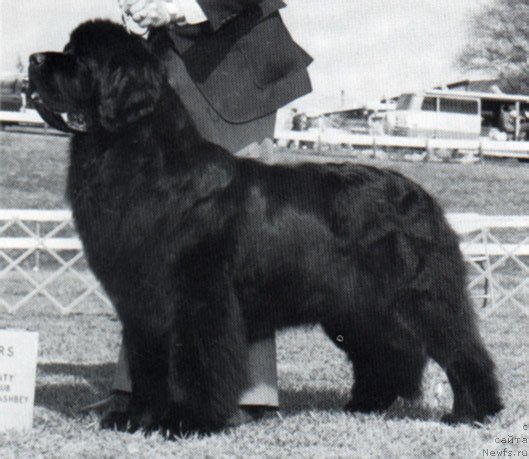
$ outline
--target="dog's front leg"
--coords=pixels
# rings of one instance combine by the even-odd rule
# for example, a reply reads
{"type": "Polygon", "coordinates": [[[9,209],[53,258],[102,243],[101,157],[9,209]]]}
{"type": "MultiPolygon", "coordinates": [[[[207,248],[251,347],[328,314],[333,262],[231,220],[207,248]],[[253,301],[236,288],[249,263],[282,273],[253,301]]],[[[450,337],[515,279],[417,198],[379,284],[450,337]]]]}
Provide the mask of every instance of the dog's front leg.
{"type": "Polygon", "coordinates": [[[168,341],[169,333],[159,328],[158,323],[154,328],[147,317],[133,328],[127,323],[123,323],[123,342],[127,350],[127,360],[132,387],[131,398],[125,411],[111,411],[104,416],[101,422],[101,427],[124,431],[133,432],[141,428],[146,432],[157,430],[168,407],[168,394],[167,385],[169,345],[168,341]]]}
{"type": "Polygon", "coordinates": [[[230,284],[221,280],[211,272],[206,283],[203,276],[200,287],[192,279],[185,283],[186,288],[181,299],[171,346],[169,368],[169,396],[172,401],[172,409],[166,413],[165,427],[174,435],[182,435],[189,431],[207,433],[223,428],[238,409],[240,395],[247,384],[247,345],[245,324],[239,307],[239,303],[230,284]]]}

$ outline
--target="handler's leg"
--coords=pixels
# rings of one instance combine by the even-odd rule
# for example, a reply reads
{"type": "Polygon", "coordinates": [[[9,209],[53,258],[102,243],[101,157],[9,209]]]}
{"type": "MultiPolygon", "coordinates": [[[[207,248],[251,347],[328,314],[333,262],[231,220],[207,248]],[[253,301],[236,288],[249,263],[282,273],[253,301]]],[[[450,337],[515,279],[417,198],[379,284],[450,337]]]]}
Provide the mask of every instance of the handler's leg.
{"type": "Polygon", "coordinates": [[[127,357],[127,350],[122,341],[119,352],[118,360],[115,371],[114,376],[112,387],[112,392],[123,392],[130,393],[132,390],[132,385],[130,377],[128,364],[127,357]]]}
{"type": "Polygon", "coordinates": [[[270,337],[256,342],[250,346],[248,360],[248,370],[250,381],[250,386],[241,396],[239,403],[242,406],[259,406],[273,408],[277,408],[279,404],[277,382],[276,351],[275,336],[270,337]]]}

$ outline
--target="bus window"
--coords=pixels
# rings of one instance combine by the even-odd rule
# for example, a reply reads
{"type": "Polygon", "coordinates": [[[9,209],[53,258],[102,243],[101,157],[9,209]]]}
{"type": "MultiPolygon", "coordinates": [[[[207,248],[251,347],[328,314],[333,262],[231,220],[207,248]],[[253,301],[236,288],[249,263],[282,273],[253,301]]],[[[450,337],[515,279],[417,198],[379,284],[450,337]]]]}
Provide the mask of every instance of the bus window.
{"type": "Polygon", "coordinates": [[[432,97],[424,97],[421,108],[422,111],[432,111],[436,112],[437,108],[436,98],[432,97]]]}
{"type": "Polygon", "coordinates": [[[467,114],[478,114],[479,112],[478,102],[475,100],[468,100],[456,99],[440,98],[440,111],[445,112],[467,114]]]}
{"type": "Polygon", "coordinates": [[[396,110],[406,110],[410,109],[411,103],[414,95],[412,94],[402,94],[397,101],[396,110]]]}

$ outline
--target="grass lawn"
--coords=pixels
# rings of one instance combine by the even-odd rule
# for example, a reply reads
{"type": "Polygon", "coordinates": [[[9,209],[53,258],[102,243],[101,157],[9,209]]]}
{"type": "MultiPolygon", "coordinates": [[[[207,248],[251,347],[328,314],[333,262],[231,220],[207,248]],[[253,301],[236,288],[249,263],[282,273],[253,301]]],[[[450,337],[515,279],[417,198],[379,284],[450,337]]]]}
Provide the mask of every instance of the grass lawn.
{"type": "MultiPolygon", "coordinates": [[[[359,161],[393,169],[401,172],[418,182],[438,198],[447,211],[468,211],[486,214],[529,214],[529,163],[520,163],[516,161],[488,161],[478,164],[470,165],[439,163],[386,162],[366,159],[355,161],[359,161]]],[[[9,132],[0,132],[0,208],[39,208],[50,209],[67,207],[64,197],[65,177],[68,160],[67,147],[68,137],[34,135],[9,132]]],[[[275,156],[288,161],[296,161],[299,155],[282,151],[275,156]]],[[[337,157],[336,161],[343,161],[342,157],[337,157]]]]}
{"type": "MultiPolygon", "coordinates": [[[[516,308],[507,304],[481,323],[484,339],[496,360],[506,409],[489,424],[479,429],[466,426],[451,427],[440,424],[438,419],[451,406],[451,393],[444,374],[434,363],[429,366],[424,377],[424,398],[413,404],[398,402],[384,415],[347,415],[340,410],[347,400],[352,373],[342,354],[323,334],[318,327],[286,331],[278,334],[278,361],[281,407],[280,415],[205,438],[191,437],[173,442],[165,441],[157,435],[146,438],[139,433],[133,435],[98,430],[99,413],[83,413],[80,408],[105,396],[109,388],[120,337],[120,325],[112,311],[88,306],[71,315],[63,317],[49,307],[23,309],[15,315],[0,313],[0,327],[30,328],[40,333],[34,429],[29,433],[0,433],[0,458],[67,457],[139,457],[144,458],[187,457],[191,458],[212,457],[488,457],[507,448],[514,458],[529,454],[528,434],[529,414],[529,318],[516,308]]],[[[448,211],[468,211],[490,214],[529,214],[529,169],[527,165],[511,162],[497,162],[472,165],[415,163],[369,161],[379,165],[387,165],[412,177],[437,196],[448,211]]],[[[0,136],[0,208],[66,208],[63,197],[67,138],[2,132],[0,136]]]]}
{"type": "MultiPolygon", "coordinates": [[[[529,328],[527,319],[518,310],[506,308],[481,323],[486,342],[497,362],[506,408],[492,423],[480,429],[465,426],[449,427],[438,422],[440,415],[451,407],[451,394],[445,376],[436,365],[430,365],[424,379],[424,398],[415,404],[396,403],[389,412],[382,415],[348,415],[339,410],[346,402],[351,379],[351,372],[342,355],[318,328],[287,331],[278,335],[278,363],[281,405],[281,416],[250,424],[207,438],[192,437],[174,442],[167,442],[157,435],[145,439],[140,433],[132,435],[98,430],[98,414],[80,412],[82,406],[104,397],[110,384],[119,336],[119,324],[113,315],[83,314],[63,317],[49,313],[7,316],[0,318],[0,326],[29,327],[40,331],[40,344],[34,427],[33,431],[26,434],[0,434],[0,457],[167,457],[413,457],[483,457],[483,450],[501,450],[505,445],[496,443],[495,438],[521,437],[528,434],[522,427],[529,422],[528,379],[529,328]]],[[[528,445],[507,445],[514,450],[528,445]]]]}

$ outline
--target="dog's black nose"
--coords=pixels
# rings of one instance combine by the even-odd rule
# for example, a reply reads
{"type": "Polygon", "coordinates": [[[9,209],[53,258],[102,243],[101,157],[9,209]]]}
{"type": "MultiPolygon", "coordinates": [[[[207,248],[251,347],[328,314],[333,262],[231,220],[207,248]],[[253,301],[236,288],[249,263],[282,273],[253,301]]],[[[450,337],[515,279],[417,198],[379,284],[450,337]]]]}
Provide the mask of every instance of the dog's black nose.
{"type": "Polygon", "coordinates": [[[45,53],[35,53],[30,56],[30,64],[35,66],[39,66],[43,64],[46,58],[45,53]]]}

